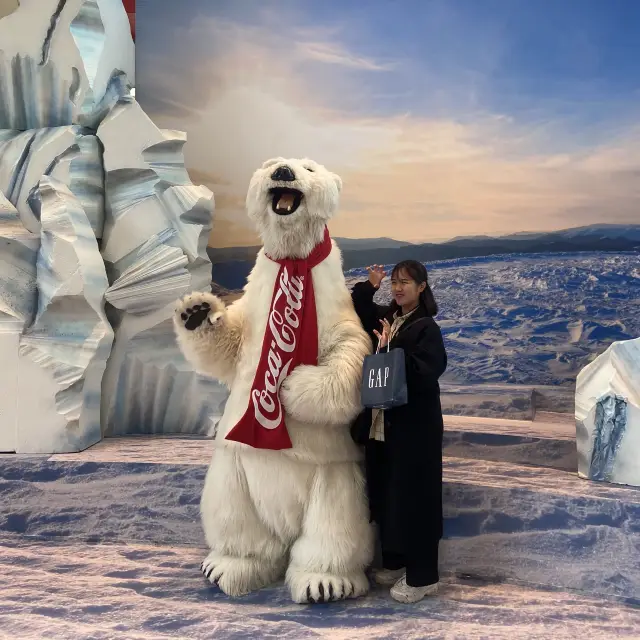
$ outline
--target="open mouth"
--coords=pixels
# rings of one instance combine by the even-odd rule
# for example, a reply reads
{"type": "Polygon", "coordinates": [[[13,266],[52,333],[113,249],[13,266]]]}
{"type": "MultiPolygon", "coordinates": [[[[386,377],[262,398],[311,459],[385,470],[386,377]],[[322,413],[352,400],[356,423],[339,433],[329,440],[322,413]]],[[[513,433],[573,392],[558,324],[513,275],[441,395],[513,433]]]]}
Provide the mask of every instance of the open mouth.
{"type": "Polygon", "coordinates": [[[300,205],[304,194],[298,190],[289,188],[276,187],[271,189],[270,193],[272,196],[272,209],[275,214],[285,216],[290,215],[296,211],[300,205]]]}

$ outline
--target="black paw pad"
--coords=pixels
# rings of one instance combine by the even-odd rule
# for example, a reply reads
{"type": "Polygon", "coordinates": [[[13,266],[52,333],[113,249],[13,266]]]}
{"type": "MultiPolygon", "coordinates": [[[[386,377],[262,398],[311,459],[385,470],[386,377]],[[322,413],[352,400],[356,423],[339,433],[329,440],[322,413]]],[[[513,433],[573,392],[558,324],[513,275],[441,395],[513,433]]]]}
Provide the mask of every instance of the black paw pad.
{"type": "Polygon", "coordinates": [[[191,308],[187,308],[181,315],[181,319],[183,320],[185,328],[191,331],[196,329],[201,326],[208,316],[210,307],[206,302],[202,305],[195,305],[191,308]],[[206,304],[206,309],[204,306],[206,304]]]}

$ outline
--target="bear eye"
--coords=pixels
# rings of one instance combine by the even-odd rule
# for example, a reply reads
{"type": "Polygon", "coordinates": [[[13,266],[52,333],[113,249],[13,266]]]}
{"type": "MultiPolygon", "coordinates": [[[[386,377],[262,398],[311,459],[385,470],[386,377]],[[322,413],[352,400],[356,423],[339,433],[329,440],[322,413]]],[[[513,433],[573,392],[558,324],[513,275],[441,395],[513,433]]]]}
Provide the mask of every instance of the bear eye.
{"type": "Polygon", "coordinates": [[[314,172],[315,171],[311,168],[307,167],[305,167],[306,170],[310,172],[314,172]]]}

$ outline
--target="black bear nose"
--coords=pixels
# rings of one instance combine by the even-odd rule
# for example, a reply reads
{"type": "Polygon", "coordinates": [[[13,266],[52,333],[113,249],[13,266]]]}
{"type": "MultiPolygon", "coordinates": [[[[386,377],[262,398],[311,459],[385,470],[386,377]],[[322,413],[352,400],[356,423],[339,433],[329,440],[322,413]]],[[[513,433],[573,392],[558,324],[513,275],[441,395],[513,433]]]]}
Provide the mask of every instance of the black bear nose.
{"type": "Polygon", "coordinates": [[[271,179],[275,181],[294,181],[296,178],[294,173],[290,167],[284,165],[277,168],[271,175],[271,179]]]}

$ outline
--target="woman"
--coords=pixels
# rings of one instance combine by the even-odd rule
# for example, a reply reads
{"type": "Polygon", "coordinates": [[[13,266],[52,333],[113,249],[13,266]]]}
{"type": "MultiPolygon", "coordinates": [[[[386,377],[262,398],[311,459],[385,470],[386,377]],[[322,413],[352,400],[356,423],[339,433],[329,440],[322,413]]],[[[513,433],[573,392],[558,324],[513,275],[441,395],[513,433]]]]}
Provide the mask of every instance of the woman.
{"type": "Polygon", "coordinates": [[[406,261],[395,266],[391,275],[392,304],[385,308],[374,303],[373,299],[387,273],[379,265],[370,267],[368,281],[355,284],[352,295],[355,308],[365,329],[380,348],[403,349],[405,353],[408,404],[385,411],[367,410],[358,418],[353,429],[354,439],[365,446],[368,489],[372,519],[379,527],[384,567],[373,574],[377,584],[392,586],[391,595],[397,601],[409,603],[417,602],[436,592],[439,580],[438,565],[438,550],[443,528],[442,501],[442,451],[443,423],[438,379],[446,369],[447,357],[440,329],[433,318],[437,313],[437,305],[428,283],[427,270],[420,262],[406,261]]]}

